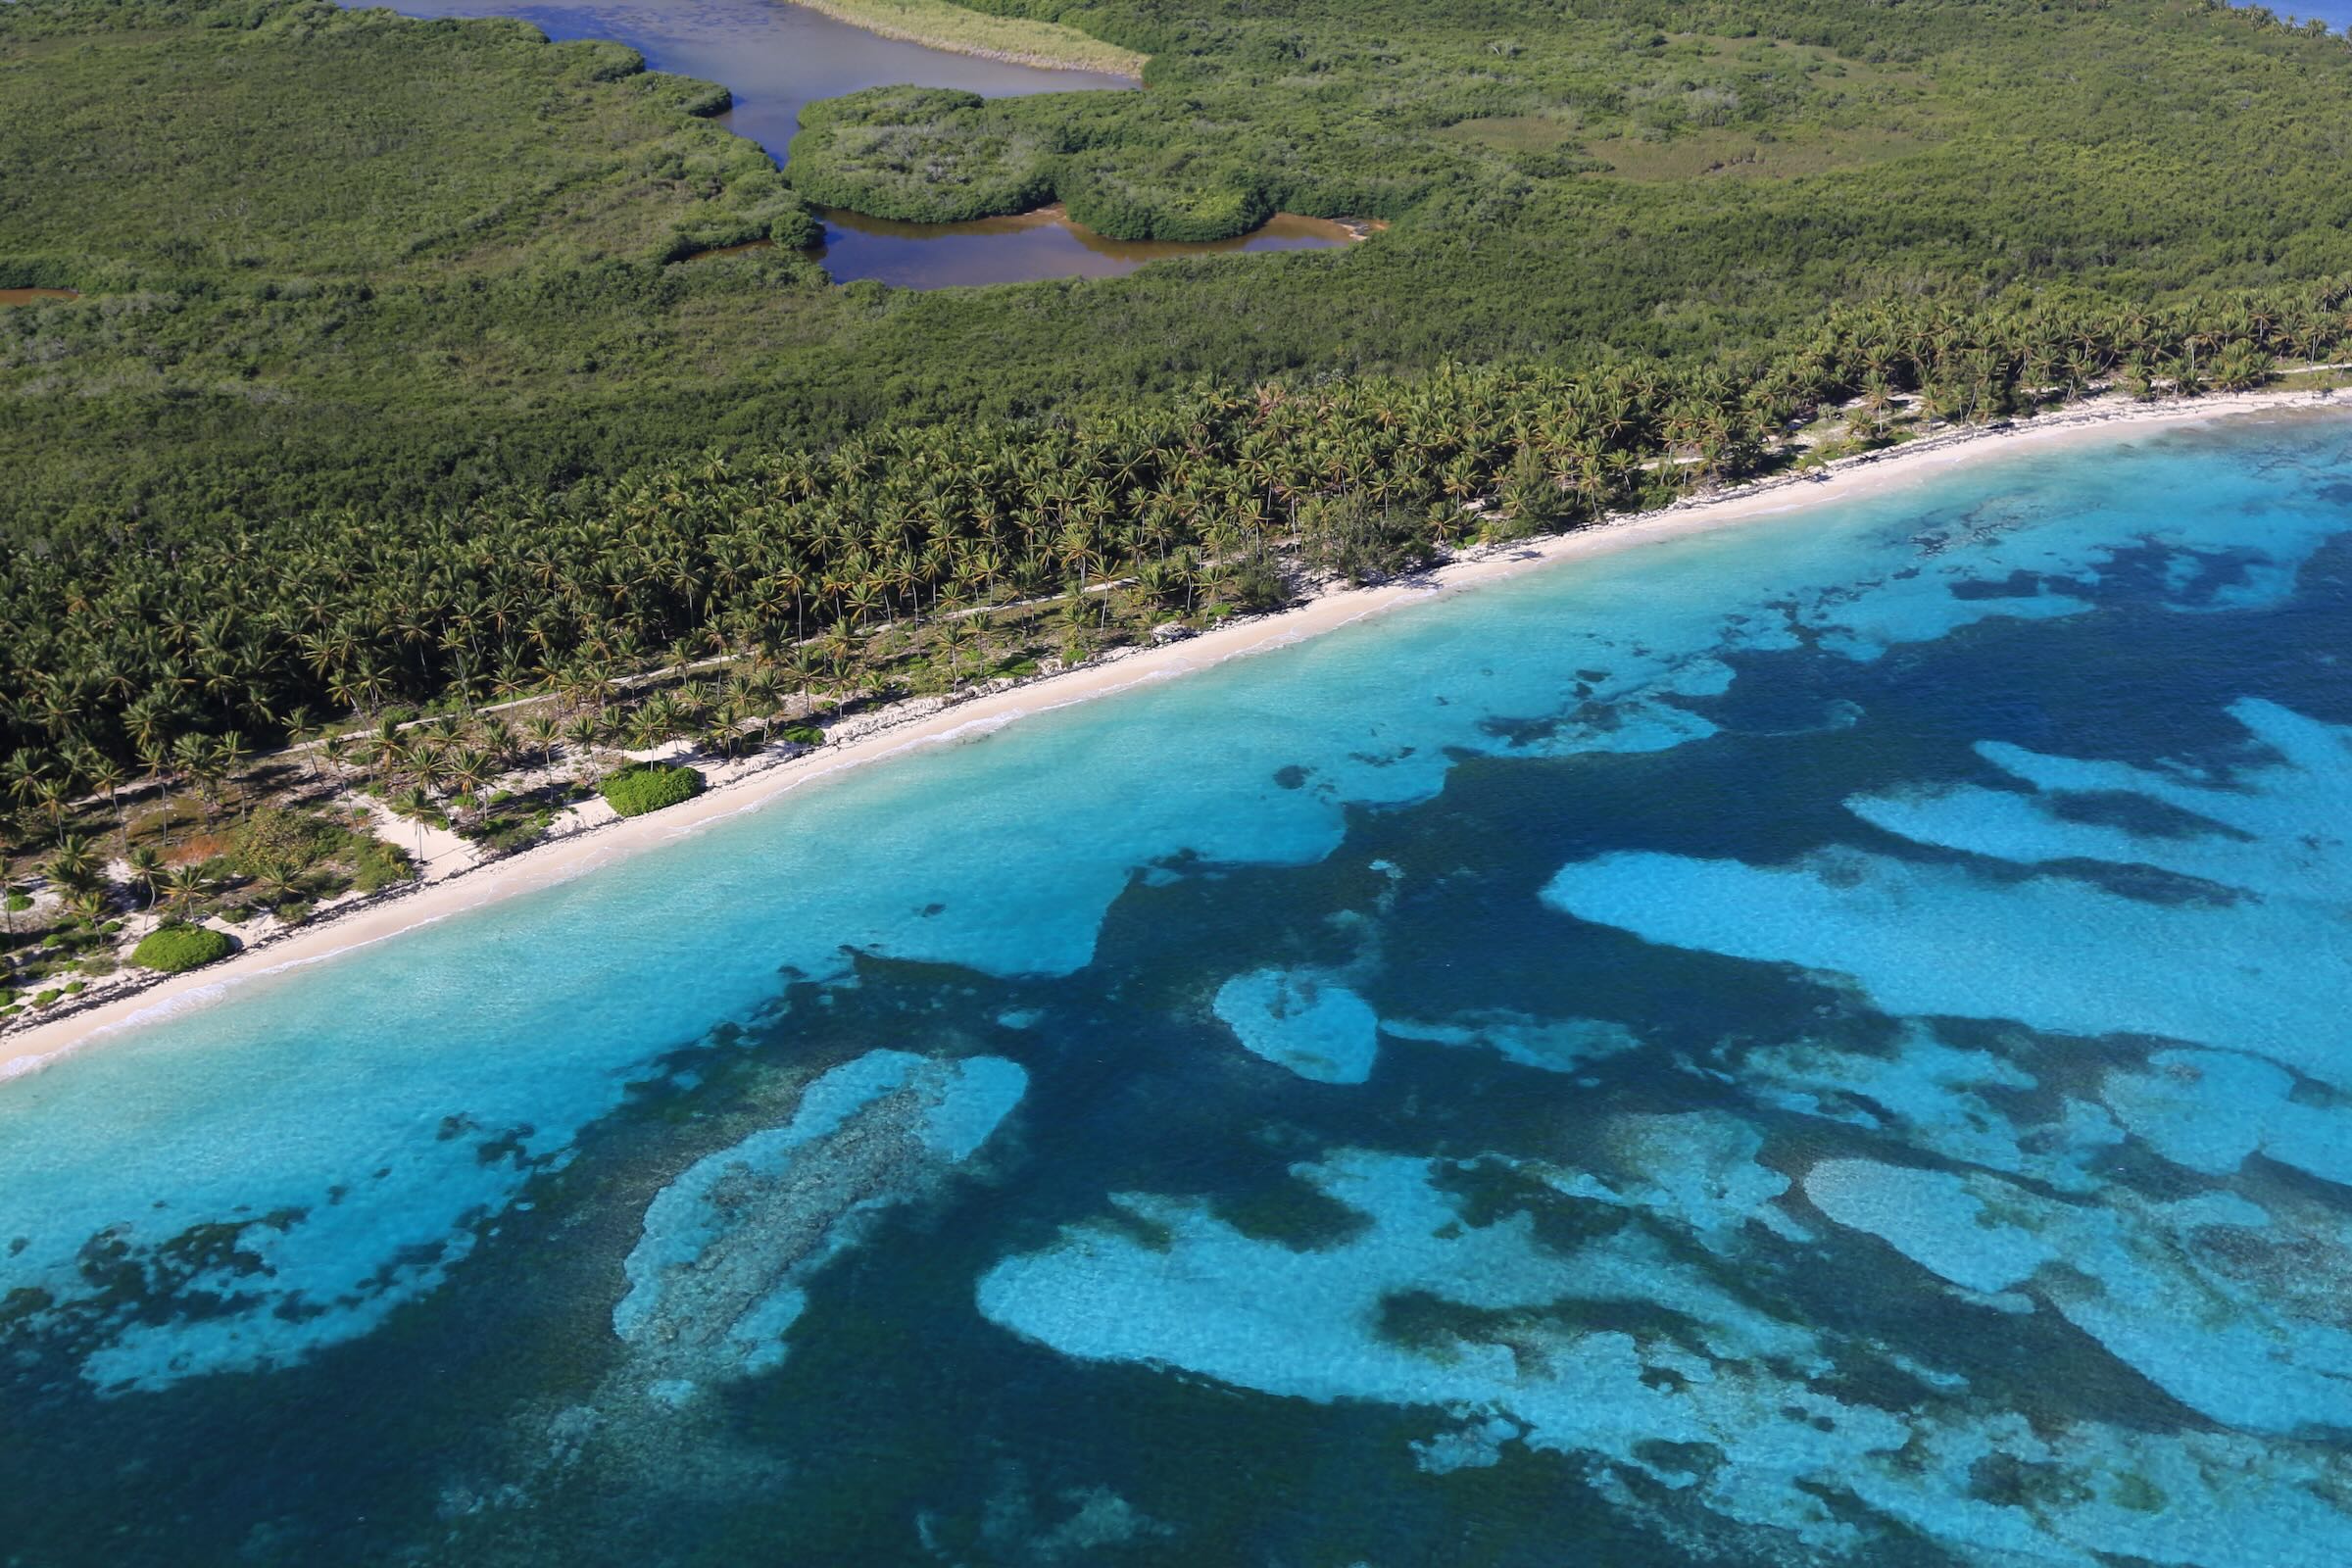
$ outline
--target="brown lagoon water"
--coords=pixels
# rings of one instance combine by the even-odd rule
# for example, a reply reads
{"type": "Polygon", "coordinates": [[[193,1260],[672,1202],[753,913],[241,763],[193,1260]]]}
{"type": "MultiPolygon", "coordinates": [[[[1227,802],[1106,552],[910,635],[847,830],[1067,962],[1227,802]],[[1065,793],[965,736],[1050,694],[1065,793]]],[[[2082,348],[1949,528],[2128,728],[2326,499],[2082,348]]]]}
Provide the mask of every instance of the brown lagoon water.
{"type": "Polygon", "coordinates": [[[1336,220],[1281,213],[1250,234],[1208,243],[1115,240],[1075,223],[1058,205],[1026,214],[941,224],[895,222],[836,209],[824,209],[827,238],[819,259],[837,277],[876,278],[891,284],[913,287],[998,283],[1054,276],[1120,276],[1153,261],[1177,257],[1329,248],[1349,244],[1357,236],[1336,220]]]}
{"type": "Polygon", "coordinates": [[[62,300],[77,298],[77,292],[73,290],[49,288],[0,288],[0,308],[29,305],[52,300],[62,300]]]}
{"type": "MultiPolygon", "coordinates": [[[[416,18],[514,16],[557,39],[609,38],[639,50],[652,68],[723,83],[734,94],[735,106],[714,122],[758,142],[781,163],[807,103],[876,86],[906,83],[965,90],[995,97],[1064,91],[1134,90],[1129,79],[1102,73],[1052,70],[956,54],[878,35],[778,0],[680,0],[671,4],[612,3],[542,5],[494,0],[402,0],[397,9],[416,18]]],[[[1033,214],[952,225],[903,223],[827,211],[824,265],[837,280],[876,279],[910,288],[1124,274],[1152,261],[1185,255],[1337,247],[1352,236],[1337,223],[1283,215],[1252,234],[1213,244],[1123,243],[1091,234],[1055,215],[1033,214]]]]}

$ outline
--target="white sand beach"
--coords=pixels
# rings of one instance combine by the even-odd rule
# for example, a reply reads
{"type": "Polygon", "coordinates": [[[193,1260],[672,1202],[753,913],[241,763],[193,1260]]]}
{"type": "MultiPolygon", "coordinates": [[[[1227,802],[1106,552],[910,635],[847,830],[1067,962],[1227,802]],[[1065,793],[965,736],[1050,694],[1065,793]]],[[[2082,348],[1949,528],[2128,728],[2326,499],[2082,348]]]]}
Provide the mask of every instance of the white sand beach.
{"type": "Polygon", "coordinates": [[[1115,652],[1075,668],[952,700],[921,698],[855,716],[837,726],[823,748],[791,758],[774,752],[706,767],[710,788],[683,805],[634,819],[602,817],[576,832],[512,856],[476,863],[470,854],[431,855],[421,883],[335,909],[195,972],[168,979],[0,1034],[0,1079],[22,1076],[121,1032],[183,1009],[215,1004],[261,978],[307,966],[502,899],[576,876],[873,762],[997,730],[1025,716],[1191,673],[1235,659],[1294,644],[1370,616],[1575,561],[1884,493],[1950,471],[1954,466],[2026,450],[2259,414],[2332,408],[2352,412],[2352,395],[2268,391],[2146,405],[2110,397],[1997,427],[1956,429],[1799,474],[1782,475],[1562,535],[1469,551],[1436,567],[1379,586],[1330,589],[1281,612],[1229,623],[1186,641],[1115,652]]]}

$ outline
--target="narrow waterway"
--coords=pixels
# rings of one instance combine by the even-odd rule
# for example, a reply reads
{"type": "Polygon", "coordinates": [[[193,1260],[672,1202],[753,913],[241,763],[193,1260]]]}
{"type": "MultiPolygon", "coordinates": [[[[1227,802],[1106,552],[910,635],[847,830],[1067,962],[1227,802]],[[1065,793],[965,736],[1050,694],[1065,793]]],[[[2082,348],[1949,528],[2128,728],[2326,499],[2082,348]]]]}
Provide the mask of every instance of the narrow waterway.
{"type": "Polygon", "coordinates": [[[0,308],[22,306],[56,300],[67,300],[78,297],[76,290],[29,287],[25,288],[0,288],[0,308]]]}
{"type": "MultiPolygon", "coordinates": [[[[1004,97],[1048,92],[1135,90],[1133,81],[1105,74],[1046,69],[952,53],[875,34],[781,0],[682,0],[665,6],[613,0],[575,5],[542,5],[500,0],[400,0],[398,10],[420,18],[514,16],[559,40],[605,38],[636,48],[652,68],[720,83],[731,89],[735,106],[715,122],[756,141],[782,163],[806,104],[876,86],[906,83],[1004,97]]],[[[1211,244],[1113,241],[1084,230],[1052,211],[968,223],[915,225],[828,211],[822,260],[837,281],[872,279],[910,288],[1120,274],[1172,256],[1338,247],[1351,238],[1340,224],[1283,215],[1253,234],[1211,244]]]]}
{"type": "Polygon", "coordinates": [[[826,242],[820,260],[836,277],[875,278],[899,286],[921,287],[1007,282],[1054,276],[1119,276],[1153,261],[1176,257],[1331,248],[1348,244],[1356,237],[1344,223],[1282,213],[1251,233],[1216,242],[1125,241],[1108,238],[1072,221],[1058,205],[1026,214],[954,223],[927,224],[899,222],[834,209],[825,209],[826,242]]]}

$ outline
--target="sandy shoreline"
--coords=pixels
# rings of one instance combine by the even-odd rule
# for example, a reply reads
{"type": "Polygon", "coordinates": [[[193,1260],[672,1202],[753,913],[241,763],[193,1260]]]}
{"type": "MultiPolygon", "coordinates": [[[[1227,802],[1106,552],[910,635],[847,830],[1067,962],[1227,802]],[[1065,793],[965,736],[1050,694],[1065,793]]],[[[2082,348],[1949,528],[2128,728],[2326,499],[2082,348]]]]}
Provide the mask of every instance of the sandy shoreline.
{"type": "MultiPolygon", "coordinates": [[[[998,46],[926,31],[915,19],[900,17],[887,5],[860,4],[854,0],[794,0],[808,9],[882,37],[974,58],[1040,69],[1095,74],[1122,78],[1140,84],[1149,57],[1111,45],[1071,28],[1073,53],[1061,54],[1047,48],[1027,49],[1015,45],[998,46]]],[[[1018,30],[1021,21],[989,13],[972,13],[956,19],[966,25],[995,24],[1008,30],[1018,30]]]]}
{"type": "Polygon", "coordinates": [[[298,969],[512,896],[572,878],[850,770],[899,755],[994,731],[1014,720],[1305,640],[1360,619],[1567,562],[1875,495],[1948,472],[1955,465],[2040,446],[2258,413],[2326,408],[2352,410],[2352,396],[2332,400],[2326,393],[2259,392],[2150,406],[2102,399],[1998,428],[1958,430],[1834,464],[1809,474],[1785,475],[1571,533],[1472,552],[1407,579],[1373,587],[1334,590],[1278,612],[1227,625],[1183,642],[1120,652],[1082,666],[949,704],[928,698],[896,705],[857,723],[860,732],[804,756],[755,768],[680,806],[652,815],[611,822],[312,922],[201,970],[0,1037],[0,1081],[29,1073],[109,1035],[224,998],[257,979],[298,969]]]}

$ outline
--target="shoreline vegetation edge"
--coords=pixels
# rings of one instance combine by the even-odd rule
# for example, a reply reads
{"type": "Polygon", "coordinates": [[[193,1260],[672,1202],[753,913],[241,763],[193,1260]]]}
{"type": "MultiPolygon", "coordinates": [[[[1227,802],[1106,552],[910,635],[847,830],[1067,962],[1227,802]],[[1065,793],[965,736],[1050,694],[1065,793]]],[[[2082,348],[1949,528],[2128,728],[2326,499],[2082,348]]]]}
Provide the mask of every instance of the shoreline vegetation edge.
{"type": "Polygon", "coordinates": [[[416,882],[356,902],[207,965],[0,1035],[0,1082],[25,1076],[115,1034],[218,1002],[252,981],[295,971],[466,911],[573,878],[873,762],[996,731],[1013,721],[1298,643],[1366,618],[1573,561],[1874,496],[1948,472],[1958,465],[2057,441],[2122,438],[2132,431],[2298,411],[2352,413],[2352,399],[2321,391],[2268,390],[2151,405],[2110,396],[1989,426],[1967,426],[1684,500],[1655,511],[1625,514],[1569,532],[1465,550],[1426,568],[1370,586],[1320,585],[1292,605],[1169,644],[1116,649],[1082,664],[952,697],[904,699],[837,726],[831,743],[815,751],[760,756],[686,804],[645,815],[611,820],[438,879],[416,882]]]}
{"type": "Polygon", "coordinates": [[[1148,56],[1106,42],[1066,24],[1003,17],[939,0],[791,0],[795,4],[880,36],[981,59],[1047,69],[1099,73],[1141,82],[1148,56]]]}

